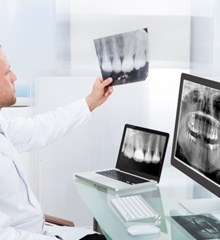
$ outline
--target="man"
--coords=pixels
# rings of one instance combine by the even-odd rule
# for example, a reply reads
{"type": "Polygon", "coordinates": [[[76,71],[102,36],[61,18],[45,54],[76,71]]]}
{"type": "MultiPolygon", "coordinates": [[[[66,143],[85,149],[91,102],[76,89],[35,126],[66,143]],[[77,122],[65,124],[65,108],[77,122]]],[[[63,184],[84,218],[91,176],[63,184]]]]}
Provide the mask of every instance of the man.
{"type": "MultiPolygon", "coordinates": [[[[0,113],[0,239],[9,240],[56,240],[55,234],[49,234],[45,230],[43,213],[23,174],[18,158],[18,152],[22,152],[32,150],[44,146],[62,136],[71,130],[87,122],[91,116],[91,111],[106,101],[113,91],[112,87],[108,86],[112,81],[111,77],[104,81],[99,77],[95,82],[91,93],[85,98],[69,104],[68,106],[46,114],[36,116],[32,119],[22,119],[22,118],[11,120],[5,117],[0,113]]],[[[16,98],[14,84],[16,80],[16,76],[12,71],[3,50],[0,45],[0,109],[12,105],[16,102],[16,98]]],[[[67,235],[72,237],[62,239],[79,239],[89,232],[87,231],[78,231],[77,228],[67,229],[67,235]]]]}

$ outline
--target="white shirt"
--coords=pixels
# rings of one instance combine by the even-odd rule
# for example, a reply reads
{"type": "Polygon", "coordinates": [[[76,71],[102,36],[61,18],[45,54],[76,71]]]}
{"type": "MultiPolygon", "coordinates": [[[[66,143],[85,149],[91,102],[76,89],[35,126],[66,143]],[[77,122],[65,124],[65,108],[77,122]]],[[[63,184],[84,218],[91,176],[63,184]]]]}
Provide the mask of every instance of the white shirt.
{"type": "Polygon", "coordinates": [[[0,132],[0,240],[48,240],[56,238],[44,235],[44,216],[38,202],[30,188],[23,174],[19,161],[18,153],[33,150],[39,148],[48,144],[63,136],[71,130],[87,122],[91,117],[91,113],[84,98],[55,111],[41,115],[38,115],[33,118],[19,118],[11,120],[7,119],[0,112],[0,124],[5,134],[5,135],[0,132]]]}

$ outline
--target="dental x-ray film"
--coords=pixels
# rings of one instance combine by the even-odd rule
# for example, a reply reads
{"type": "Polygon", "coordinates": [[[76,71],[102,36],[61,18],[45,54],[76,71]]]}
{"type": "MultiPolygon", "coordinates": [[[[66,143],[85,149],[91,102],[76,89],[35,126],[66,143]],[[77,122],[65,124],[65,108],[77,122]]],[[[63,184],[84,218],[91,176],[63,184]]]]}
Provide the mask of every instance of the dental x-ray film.
{"type": "Polygon", "coordinates": [[[190,234],[196,239],[201,240],[214,239],[212,240],[220,239],[220,230],[219,232],[220,226],[220,217],[219,213],[214,213],[216,214],[204,214],[194,215],[176,216],[172,216],[173,219],[178,223],[190,234]]]}
{"type": "Polygon", "coordinates": [[[110,77],[114,78],[113,79],[113,83],[110,85],[118,85],[147,80],[149,63],[148,58],[148,32],[147,28],[138,30],[127,32],[97,39],[94,40],[95,47],[103,79],[110,77]]]}

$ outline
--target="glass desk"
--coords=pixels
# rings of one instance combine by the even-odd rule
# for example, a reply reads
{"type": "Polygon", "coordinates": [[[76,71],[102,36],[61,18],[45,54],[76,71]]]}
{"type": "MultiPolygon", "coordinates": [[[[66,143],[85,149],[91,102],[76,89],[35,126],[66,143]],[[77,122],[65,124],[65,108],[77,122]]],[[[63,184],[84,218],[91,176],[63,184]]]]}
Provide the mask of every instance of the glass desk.
{"type": "Polygon", "coordinates": [[[150,239],[176,240],[196,239],[190,234],[175,221],[171,216],[188,215],[192,214],[185,208],[181,204],[184,200],[193,199],[210,198],[214,196],[205,189],[186,176],[178,170],[172,167],[168,167],[163,170],[162,176],[158,186],[150,189],[120,192],[120,193],[98,187],[85,181],[76,178],[74,181],[75,186],[82,200],[89,209],[99,225],[107,239],[118,240],[120,239],[125,240],[135,239],[139,240],[150,239]],[[154,224],[159,227],[161,231],[160,234],[154,235],[131,236],[127,231],[127,227],[135,224],[146,223],[147,220],[143,221],[124,223],[123,221],[112,209],[109,204],[109,200],[117,196],[122,196],[133,195],[136,194],[141,194],[150,205],[159,213],[160,217],[154,224]]]}

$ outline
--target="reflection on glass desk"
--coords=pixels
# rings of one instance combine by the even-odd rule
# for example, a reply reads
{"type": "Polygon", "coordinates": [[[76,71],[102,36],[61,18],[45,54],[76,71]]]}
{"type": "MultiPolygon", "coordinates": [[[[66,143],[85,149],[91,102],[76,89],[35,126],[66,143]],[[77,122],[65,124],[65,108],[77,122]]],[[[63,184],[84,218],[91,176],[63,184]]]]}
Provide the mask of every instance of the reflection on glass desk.
{"type": "MultiPolygon", "coordinates": [[[[163,169],[161,180],[157,186],[153,188],[131,191],[116,192],[102,188],[100,188],[88,182],[76,178],[74,181],[75,186],[82,200],[89,209],[99,225],[107,239],[116,240],[122,239],[123,240],[136,239],[140,240],[149,239],[170,239],[175,240],[196,239],[191,235],[172,218],[172,216],[181,216],[190,215],[194,214],[182,206],[182,201],[191,200],[196,201],[213,198],[219,200],[204,188],[193,181],[178,170],[172,167],[168,167],[163,169]],[[159,220],[153,222],[148,220],[141,220],[134,222],[129,222],[125,223],[121,217],[111,208],[109,201],[113,198],[123,196],[135,195],[140,193],[142,196],[160,216],[159,220]],[[151,235],[131,236],[127,231],[128,227],[135,224],[154,224],[160,228],[160,234],[151,235]]],[[[204,213],[210,213],[206,209],[205,207],[204,213]]]]}

